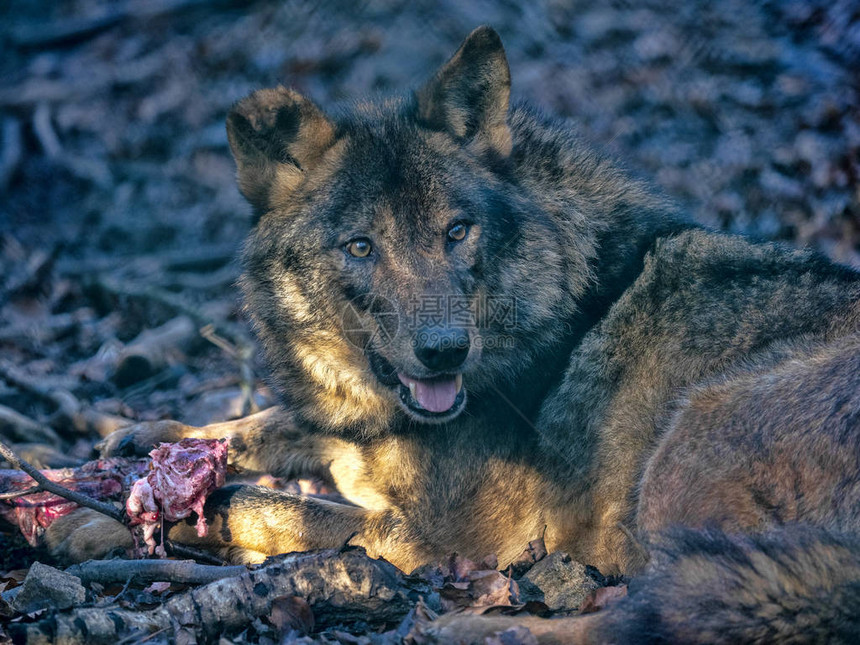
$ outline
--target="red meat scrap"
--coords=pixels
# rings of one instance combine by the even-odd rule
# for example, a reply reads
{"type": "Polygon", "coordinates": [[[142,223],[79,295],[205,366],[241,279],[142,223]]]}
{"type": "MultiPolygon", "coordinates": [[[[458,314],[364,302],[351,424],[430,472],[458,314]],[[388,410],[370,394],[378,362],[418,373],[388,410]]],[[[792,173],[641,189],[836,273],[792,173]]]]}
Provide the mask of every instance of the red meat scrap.
{"type": "MultiPolygon", "coordinates": [[[[49,479],[69,489],[99,500],[120,502],[133,481],[147,473],[148,460],[114,458],[89,462],[77,468],[53,469],[40,471],[49,479]]],[[[23,535],[31,545],[37,546],[44,531],[56,519],[70,513],[78,508],[77,504],[46,491],[36,493],[0,502],[0,517],[19,527],[23,535]]],[[[35,486],[35,481],[20,470],[0,470],[0,491],[7,492],[24,491],[35,486]]]]}
{"type": "Polygon", "coordinates": [[[190,516],[192,512],[197,514],[196,530],[200,537],[207,536],[208,528],[202,511],[206,498],[225,482],[227,461],[227,440],[184,439],[177,443],[163,443],[149,453],[152,460],[149,473],[134,483],[126,504],[126,510],[132,526],[141,525],[143,529],[143,537],[150,554],[165,555],[163,546],[156,547],[154,535],[164,521],[177,521],[190,516]]]}
{"type": "MultiPolygon", "coordinates": [[[[207,526],[203,514],[203,506],[208,495],[225,482],[227,457],[227,440],[186,439],[174,444],[164,443],[150,453],[151,460],[115,458],[93,461],[76,468],[54,469],[40,471],[49,479],[71,490],[77,491],[95,499],[122,503],[124,499],[130,526],[141,526],[149,554],[155,552],[154,534],[164,520],[175,521],[188,517],[193,511],[197,513],[197,531],[201,537],[207,534],[207,526]]],[[[78,504],[45,491],[0,501],[0,517],[17,526],[31,545],[37,546],[44,531],[55,520],[77,509],[78,504]]],[[[0,470],[0,492],[8,493],[28,490],[36,484],[26,473],[16,470],[0,470]]],[[[163,555],[163,549],[159,548],[159,555],[163,555]]]]}

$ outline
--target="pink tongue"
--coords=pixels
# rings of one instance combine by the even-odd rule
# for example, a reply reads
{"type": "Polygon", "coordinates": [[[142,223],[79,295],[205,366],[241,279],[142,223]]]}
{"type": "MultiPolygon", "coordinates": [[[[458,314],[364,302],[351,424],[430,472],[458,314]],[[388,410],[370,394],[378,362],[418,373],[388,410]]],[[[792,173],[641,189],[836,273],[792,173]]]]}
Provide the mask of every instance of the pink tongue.
{"type": "Polygon", "coordinates": [[[429,380],[420,380],[411,378],[398,372],[398,377],[402,383],[408,387],[412,383],[416,384],[414,397],[423,408],[431,412],[439,413],[449,410],[454,404],[458,393],[455,377],[429,380]]]}

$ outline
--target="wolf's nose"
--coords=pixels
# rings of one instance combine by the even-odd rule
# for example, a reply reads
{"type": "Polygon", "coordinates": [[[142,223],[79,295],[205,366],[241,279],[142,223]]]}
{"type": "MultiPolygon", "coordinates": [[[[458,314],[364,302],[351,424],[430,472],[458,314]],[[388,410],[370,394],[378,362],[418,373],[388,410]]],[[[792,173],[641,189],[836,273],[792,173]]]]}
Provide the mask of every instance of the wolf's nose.
{"type": "Polygon", "coordinates": [[[460,366],[465,360],[469,352],[470,342],[468,333],[465,329],[457,328],[434,328],[420,331],[415,338],[415,356],[428,368],[435,371],[451,371],[460,366]]]}

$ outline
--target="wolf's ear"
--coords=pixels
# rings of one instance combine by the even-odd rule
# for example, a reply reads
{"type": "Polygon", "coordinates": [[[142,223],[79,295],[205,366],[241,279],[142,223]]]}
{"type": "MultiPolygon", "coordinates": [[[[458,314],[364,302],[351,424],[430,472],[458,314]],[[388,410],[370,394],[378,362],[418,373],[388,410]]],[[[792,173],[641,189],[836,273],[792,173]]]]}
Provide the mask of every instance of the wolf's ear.
{"type": "Polygon", "coordinates": [[[454,55],[417,94],[420,118],[432,128],[447,131],[463,141],[473,141],[490,147],[505,156],[511,152],[511,135],[507,123],[511,81],[509,67],[501,40],[497,32],[486,25],[476,29],[467,37],[454,55]]]}
{"type": "Polygon", "coordinates": [[[257,211],[265,211],[284,204],[291,193],[301,182],[306,171],[313,167],[334,141],[334,126],[316,105],[296,92],[283,87],[257,91],[237,103],[228,113],[226,125],[229,144],[237,164],[239,189],[257,211]]]}

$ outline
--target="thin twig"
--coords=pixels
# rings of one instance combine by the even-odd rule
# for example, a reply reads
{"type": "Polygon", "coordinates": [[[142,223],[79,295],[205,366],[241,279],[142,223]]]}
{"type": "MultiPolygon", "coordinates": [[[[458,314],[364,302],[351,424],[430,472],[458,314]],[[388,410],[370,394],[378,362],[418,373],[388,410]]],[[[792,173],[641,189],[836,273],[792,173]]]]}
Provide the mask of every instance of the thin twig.
{"type": "Polygon", "coordinates": [[[114,603],[118,602],[120,598],[126,594],[135,578],[134,574],[128,575],[128,577],[119,593],[113,598],[111,602],[114,603]]]}
{"type": "Polygon", "coordinates": [[[235,344],[218,334],[213,325],[209,324],[199,330],[200,335],[218,347],[238,363],[240,370],[240,388],[242,395],[242,417],[259,412],[259,408],[254,399],[254,387],[255,381],[252,364],[254,355],[254,350],[253,346],[244,342],[239,338],[235,344]]]}
{"type": "Polygon", "coordinates": [[[21,459],[4,443],[0,441],[0,454],[14,467],[25,472],[37,482],[45,490],[82,506],[95,510],[124,524],[126,520],[124,512],[110,504],[99,501],[79,492],[70,490],[50,480],[31,464],[21,459]]]}
{"type": "Polygon", "coordinates": [[[2,153],[0,151],[0,192],[4,191],[21,161],[23,154],[21,127],[21,122],[12,117],[6,117],[2,123],[3,139],[2,153]]]}
{"type": "Polygon", "coordinates": [[[29,488],[17,491],[13,491],[2,493],[0,493],[0,500],[7,500],[14,499],[20,497],[38,493],[44,491],[41,485],[38,484],[29,488]]]}
{"type": "Polygon", "coordinates": [[[129,575],[120,591],[116,595],[111,598],[105,597],[101,602],[92,604],[95,607],[108,607],[117,603],[128,591],[135,578],[134,574],[129,575]]]}
{"type": "Polygon", "coordinates": [[[56,314],[41,320],[38,326],[34,326],[31,320],[20,321],[0,328],[0,341],[8,342],[13,341],[20,342],[29,340],[46,344],[53,341],[57,335],[65,333],[81,325],[94,321],[95,317],[94,312],[86,307],[73,312],[56,314]]]}
{"type": "Polygon", "coordinates": [[[133,634],[119,641],[118,645],[124,645],[134,643],[134,645],[138,645],[144,643],[161,634],[167,631],[168,629],[166,626],[147,635],[139,640],[135,640],[140,636],[137,634],[133,634]]]}
{"type": "Polygon", "coordinates": [[[141,271],[143,267],[157,265],[167,271],[193,272],[210,271],[230,262],[236,255],[236,243],[208,245],[191,248],[184,247],[176,250],[170,250],[152,254],[136,254],[129,256],[119,256],[112,255],[96,256],[90,255],[82,259],[62,257],[57,260],[57,270],[61,275],[71,277],[92,276],[98,274],[107,274],[115,276],[119,264],[124,272],[128,270],[141,271]]]}
{"type": "Polygon", "coordinates": [[[170,555],[187,558],[206,563],[210,565],[222,567],[228,564],[227,561],[220,558],[211,553],[197,549],[187,545],[180,544],[168,539],[164,541],[164,545],[167,551],[170,555]]]}
{"type": "Polygon", "coordinates": [[[211,324],[218,334],[232,340],[246,341],[248,337],[247,333],[241,326],[226,320],[215,321],[207,314],[199,308],[187,302],[182,296],[157,287],[117,281],[103,275],[100,279],[96,279],[95,286],[113,295],[135,298],[144,298],[169,308],[179,314],[183,314],[189,317],[198,325],[202,327],[211,324]]]}
{"type": "Polygon", "coordinates": [[[62,146],[51,123],[51,112],[49,106],[45,103],[40,103],[36,108],[33,119],[33,130],[47,157],[54,159],[60,157],[63,151],[62,146]]]}

